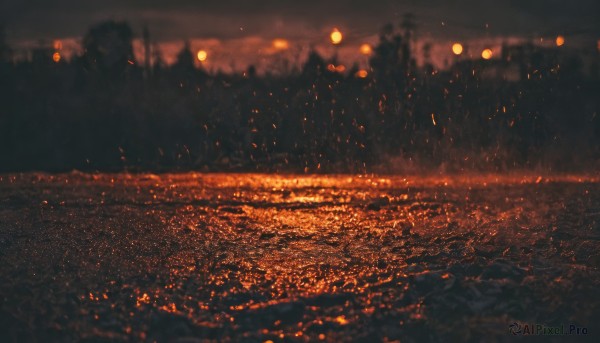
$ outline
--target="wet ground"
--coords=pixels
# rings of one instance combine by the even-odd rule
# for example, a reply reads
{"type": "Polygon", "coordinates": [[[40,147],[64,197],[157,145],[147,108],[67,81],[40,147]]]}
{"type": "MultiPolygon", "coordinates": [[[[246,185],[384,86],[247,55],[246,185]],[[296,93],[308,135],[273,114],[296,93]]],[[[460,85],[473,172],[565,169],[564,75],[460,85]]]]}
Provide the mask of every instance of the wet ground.
{"type": "Polygon", "coordinates": [[[93,175],[73,173],[61,175],[29,174],[0,176],[0,341],[129,341],[196,342],[206,341],[403,341],[514,341],[508,325],[516,322],[523,335],[526,324],[586,328],[588,336],[532,337],[549,341],[600,340],[600,180],[587,176],[463,176],[459,177],[321,176],[238,174],[93,175]]]}

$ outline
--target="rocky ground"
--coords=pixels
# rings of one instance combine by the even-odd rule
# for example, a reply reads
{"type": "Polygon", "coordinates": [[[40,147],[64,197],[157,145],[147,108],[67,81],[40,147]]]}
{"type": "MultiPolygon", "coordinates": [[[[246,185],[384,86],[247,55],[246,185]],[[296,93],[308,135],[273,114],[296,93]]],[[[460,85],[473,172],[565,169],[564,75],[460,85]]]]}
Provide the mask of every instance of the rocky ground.
{"type": "Polygon", "coordinates": [[[191,342],[212,341],[365,341],[437,342],[456,341],[514,341],[509,325],[517,323],[522,335],[526,324],[586,328],[587,336],[533,336],[523,341],[597,341],[600,336],[600,181],[590,176],[476,176],[442,177],[265,175],[255,174],[68,174],[60,175],[32,174],[0,175],[0,342],[126,341],[191,342]]]}

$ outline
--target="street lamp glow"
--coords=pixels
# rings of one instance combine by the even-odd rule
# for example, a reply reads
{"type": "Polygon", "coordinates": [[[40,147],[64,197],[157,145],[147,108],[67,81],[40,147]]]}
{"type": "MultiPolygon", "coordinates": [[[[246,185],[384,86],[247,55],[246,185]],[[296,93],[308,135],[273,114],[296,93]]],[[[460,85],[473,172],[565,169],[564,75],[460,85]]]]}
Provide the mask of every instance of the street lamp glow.
{"type": "Polygon", "coordinates": [[[481,56],[483,59],[487,60],[491,59],[493,54],[491,49],[487,48],[482,51],[481,56]]]}
{"type": "Polygon", "coordinates": [[[368,76],[368,72],[366,70],[362,69],[358,71],[355,74],[356,77],[361,78],[366,78],[368,76]]]}
{"type": "Polygon", "coordinates": [[[55,52],[52,56],[53,61],[56,63],[60,62],[61,58],[62,58],[59,52],[55,52]]]}
{"type": "Polygon", "coordinates": [[[343,36],[341,32],[336,28],[333,28],[335,29],[331,32],[330,37],[331,42],[335,45],[337,45],[341,43],[343,39],[343,36]]]}
{"type": "Polygon", "coordinates": [[[452,51],[456,56],[461,55],[463,51],[463,47],[462,44],[458,43],[454,43],[452,46],[452,51]]]}
{"type": "Polygon", "coordinates": [[[206,51],[204,50],[199,50],[197,54],[197,56],[198,60],[202,62],[206,61],[208,56],[206,51]]]}
{"type": "Polygon", "coordinates": [[[556,46],[560,47],[560,46],[564,45],[565,41],[565,40],[564,36],[560,35],[558,36],[557,36],[555,41],[556,45],[556,46]]]}
{"type": "Polygon", "coordinates": [[[272,43],[273,47],[277,50],[287,50],[289,47],[289,43],[287,40],[279,38],[275,39],[274,39],[272,43]]]}
{"type": "Polygon", "coordinates": [[[371,55],[372,51],[372,49],[371,45],[365,43],[360,46],[360,53],[364,55],[371,55]]]}

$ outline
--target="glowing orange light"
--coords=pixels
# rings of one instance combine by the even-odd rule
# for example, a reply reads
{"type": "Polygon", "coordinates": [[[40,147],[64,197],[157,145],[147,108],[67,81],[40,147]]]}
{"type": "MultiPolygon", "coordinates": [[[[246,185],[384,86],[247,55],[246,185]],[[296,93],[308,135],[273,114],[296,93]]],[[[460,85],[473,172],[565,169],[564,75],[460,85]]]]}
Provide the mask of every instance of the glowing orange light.
{"type": "Polygon", "coordinates": [[[57,50],[62,50],[63,46],[62,41],[58,40],[55,40],[53,44],[54,49],[57,50]]]}
{"type": "Polygon", "coordinates": [[[199,61],[203,62],[207,60],[208,55],[206,51],[204,50],[199,50],[197,54],[197,57],[199,61]]]}
{"type": "Polygon", "coordinates": [[[360,46],[360,53],[364,55],[370,55],[372,53],[372,49],[371,45],[365,43],[360,46]]]}
{"type": "Polygon", "coordinates": [[[328,64],[327,69],[331,72],[336,72],[343,73],[346,69],[346,67],[345,66],[340,64],[341,65],[328,64]]]}
{"type": "Polygon", "coordinates": [[[491,49],[487,48],[482,51],[481,56],[483,59],[487,60],[491,59],[493,54],[491,49]]]}
{"type": "Polygon", "coordinates": [[[136,306],[139,307],[143,304],[149,304],[151,300],[148,294],[144,292],[142,296],[138,296],[136,300],[136,306]]]}
{"type": "Polygon", "coordinates": [[[287,50],[289,47],[289,43],[287,40],[277,38],[279,39],[274,39],[272,43],[273,47],[277,50],[287,50]]]}
{"type": "Polygon", "coordinates": [[[60,62],[61,58],[61,56],[59,52],[55,52],[52,56],[53,61],[56,63],[60,62]]]}
{"type": "Polygon", "coordinates": [[[560,47],[560,46],[564,45],[565,41],[565,40],[564,36],[560,35],[558,36],[557,36],[555,41],[556,45],[556,46],[560,47]]]}
{"type": "Polygon", "coordinates": [[[461,55],[463,51],[463,47],[462,44],[458,43],[454,43],[452,46],[452,51],[456,56],[461,55]]]}
{"type": "Polygon", "coordinates": [[[336,28],[334,28],[330,35],[331,42],[335,45],[337,45],[341,43],[343,39],[343,36],[341,32],[336,28]]]}
{"type": "Polygon", "coordinates": [[[360,69],[362,70],[357,71],[355,75],[356,77],[361,78],[366,78],[368,76],[368,72],[366,70],[360,69]]]}
{"type": "Polygon", "coordinates": [[[173,313],[177,312],[176,304],[174,303],[169,303],[171,304],[164,305],[160,307],[159,306],[159,310],[165,311],[166,312],[173,313]]]}
{"type": "Polygon", "coordinates": [[[341,315],[337,317],[336,316],[335,320],[338,324],[343,325],[345,325],[349,323],[349,322],[344,315],[341,315]]]}

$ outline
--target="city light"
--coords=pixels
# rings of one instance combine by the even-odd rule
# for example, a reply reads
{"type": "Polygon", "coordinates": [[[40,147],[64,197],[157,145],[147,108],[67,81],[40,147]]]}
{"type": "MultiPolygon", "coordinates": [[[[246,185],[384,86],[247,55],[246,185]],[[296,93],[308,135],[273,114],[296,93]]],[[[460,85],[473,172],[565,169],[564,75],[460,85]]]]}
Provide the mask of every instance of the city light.
{"type": "Polygon", "coordinates": [[[360,53],[364,55],[371,55],[372,51],[372,48],[370,44],[365,44],[367,43],[360,45],[360,53]]]}
{"type": "Polygon", "coordinates": [[[327,71],[334,72],[343,73],[346,69],[346,67],[345,66],[341,64],[336,66],[335,64],[328,64],[327,69],[329,70],[327,71]]]}
{"type": "Polygon", "coordinates": [[[287,50],[289,47],[289,43],[287,40],[279,38],[275,39],[274,39],[272,43],[273,47],[277,50],[287,50]]]}
{"type": "Polygon", "coordinates": [[[458,43],[454,43],[452,46],[452,52],[456,55],[461,55],[463,51],[463,47],[462,44],[458,43]]]}
{"type": "Polygon", "coordinates": [[[56,63],[60,62],[61,58],[61,56],[59,52],[55,52],[52,56],[53,61],[56,63]]]}
{"type": "Polygon", "coordinates": [[[493,54],[491,49],[487,48],[482,51],[481,56],[483,59],[487,60],[491,59],[493,54]]]}
{"type": "Polygon", "coordinates": [[[206,51],[204,50],[199,50],[197,54],[197,56],[198,60],[202,62],[206,61],[208,56],[206,51]]]}
{"type": "Polygon", "coordinates": [[[565,41],[565,40],[564,36],[560,35],[558,36],[557,36],[555,41],[556,45],[557,46],[559,47],[564,45],[565,41]]]}
{"type": "Polygon", "coordinates": [[[330,35],[331,42],[335,45],[337,45],[341,43],[343,39],[343,36],[341,32],[336,28],[334,28],[330,35]]]}
{"type": "Polygon", "coordinates": [[[368,76],[368,72],[366,70],[362,69],[358,71],[355,74],[356,77],[361,78],[366,78],[368,76]]]}

